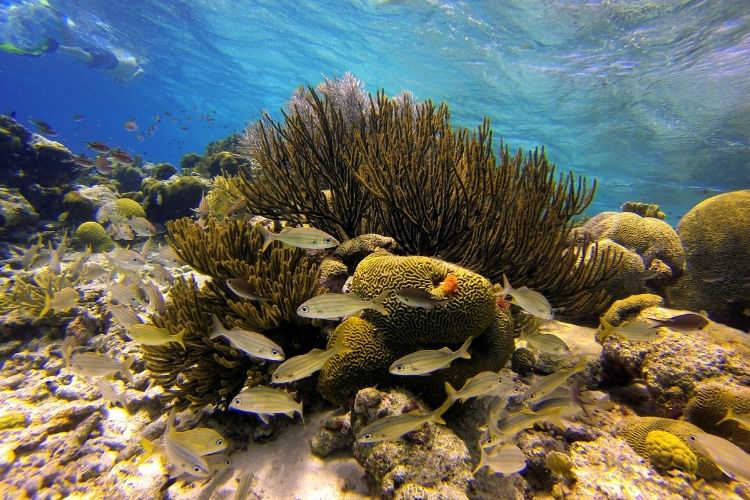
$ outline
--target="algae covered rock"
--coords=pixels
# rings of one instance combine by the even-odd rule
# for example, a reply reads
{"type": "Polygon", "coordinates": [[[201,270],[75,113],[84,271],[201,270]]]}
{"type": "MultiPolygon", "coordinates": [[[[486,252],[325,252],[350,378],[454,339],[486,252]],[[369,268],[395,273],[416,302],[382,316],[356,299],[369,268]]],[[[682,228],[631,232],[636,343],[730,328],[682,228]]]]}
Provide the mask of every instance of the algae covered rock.
{"type": "Polygon", "coordinates": [[[621,207],[621,211],[634,213],[642,217],[650,217],[665,220],[666,215],[662,210],[661,212],[659,205],[654,203],[648,203],[632,201],[627,201],[621,207]]]}
{"type": "Polygon", "coordinates": [[[154,179],[147,179],[143,182],[142,189],[144,196],[143,204],[148,218],[151,222],[162,223],[171,220],[192,215],[192,209],[197,207],[204,193],[210,190],[210,182],[195,176],[174,176],[165,182],[154,179]]]}
{"type": "Polygon", "coordinates": [[[113,178],[117,181],[120,192],[130,192],[139,190],[144,176],[141,170],[132,165],[126,164],[118,164],[113,170],[113,178]]]}
{"type": "Polygon", "coordinates": [[[94,252],[105,252],[114,249],[114,243],[111,239],[102,225],[93,221],[89,221],[81,224],[76,230],[74,234],[74,243],[81,247],[91,246],[94,252]]]}
{"type": "Polygon", "coordinates": [[[645,440],[645,451],[651,464],[657,469],[667,471],[674,469],[678,469],[693,475],[697,469],[697,458],[684,441],[673,434],[665,431],[655,430],[648,433],[645,440]]]}
{"type": "MultiPolygon", "coordinates": [[[[354,443],[354,455],[357,460],[375,480],[379,495],[388,498],[420,498],[411,496],[415,491],[443,492],[445,496],[429,496],[425,498],[465,498],[472,475],[471,455],[464,442],[445,426],[429,423],[395,441],[385,441],[372,444],[354,443]]],[[[374,420],[391,415],[397,415],[415,410],[427,413],[428,409],[410,393],[400,390],[381,392],[371,387],[360,391],[356,396],[352,413],[352,422],[355,433],[374,420]]]]}
{"type": "Polygon", "coordinates": [[[153,177],[158,180],[167,180],[173,175],[177,173],[177,169],[169,163],[164,162],[153,166],[150,172],[153,177]]]}
{"type": "Polygon", "coordinates": [[[39,219],[39,215],[31,204],[16,190],[3,187],[0,187],[0,234],[4,234],[19,229],[23,229],[27,230],[35,226],[39,219]]]}
{"type": "Polygon", "coordinates": [[[682,217],[676,229],[686,253],[687,272],[679,281],[668,288],[667,296],[672,306],[696,310],[706,310],[712,319],[747,331],[750,327],[750,189],[716,195],[698,204],[682,217]]]}
{"type": "Polygon", "coordinates": [[[66,213],[65,220],[69,222],[74,221],[84,221],[94,218],[97,207],[91,199],[84,197],[79,191],[71,191],[66,194],[63,200],[63,207],[66,213]]]}

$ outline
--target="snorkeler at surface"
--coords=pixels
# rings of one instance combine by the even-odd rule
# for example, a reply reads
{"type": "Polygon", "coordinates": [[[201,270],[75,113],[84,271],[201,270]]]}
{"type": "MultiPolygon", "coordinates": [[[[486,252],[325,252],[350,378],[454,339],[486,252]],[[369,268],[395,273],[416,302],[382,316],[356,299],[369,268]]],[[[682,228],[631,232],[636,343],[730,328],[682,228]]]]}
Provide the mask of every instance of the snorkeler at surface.
{"type": "Polygon", "coordinates": [[[15,55],[36,57],[52,53],[64,54],[84,63],[93,68],[110,71],[118,80],[129,81],[145,72],[134,56],[115,48],[110,49],[99,46],[86,46],[89,44],[61,44],[56,40],[76,38],[78,28],[76,23],[66,16],[61,15],[46,2],[37,3],[27,3],[13,6],[8,11],[6,26],[0,28],[1,38],[13,40],[0,43],[0,50],[15,55]],[[43,42],[29,48],[24,48],[24,41],[38,37],[38,33],[34,33],[29,31],[39,31],[47,33],[43,42]],[[49,36],[49,32],[56,36],[49,36]]]}

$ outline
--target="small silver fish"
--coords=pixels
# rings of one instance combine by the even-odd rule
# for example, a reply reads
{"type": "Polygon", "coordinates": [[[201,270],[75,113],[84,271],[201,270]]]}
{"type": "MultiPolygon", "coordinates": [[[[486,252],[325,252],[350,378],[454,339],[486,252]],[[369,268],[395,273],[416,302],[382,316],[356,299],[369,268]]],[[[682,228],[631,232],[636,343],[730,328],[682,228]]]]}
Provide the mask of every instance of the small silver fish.
{"type": "Polygon", "coordinates": [[[130,217],[125,223],[131,228],[135,235],[140,237],[147,236],[151,236],[156,235],[157,231],[154,225],[144,217],[130,217]]]}
{"type": "Polygon", "coordinates": [[[107,228],[107,232],[111,237],[112,239],[117,240],[131,241],[136,237],[135,233],[132,229],[127,223],[123,222],[111,222],[107,228]]]}
{"type": "Polygon", "coordinates": [[[166,284],[170,285],[173,284],[175,280],[171,273],[160,263],[156,262],[156,263],[151,264],[151,268],[148,272],[148,275],[152,277],[162,284],[166,284]]]}
{"type": "Polygon", "coordinates": [[[210,472],[209,467],[205,459],[191,449],[175,438],[174,419],[174,409],[170,414],[167,423],[167,427],[164,437],[164,450],[168,460],[171,465],[175,466],[178,475],[185,473],[201,478],[207,478],[210,472]]]}
{"type": "Polygon", "coordinates": [[[662,326],[678,330],[697,330],[701,329],[707,325],[709,321],[705,316],[697,313],[688,312],[688,313],[679,314],[665,319],[650,317],[646,318],[650,321],[655,322],[658,326],[662,326]]]}
{"type": "Polygon", "coordinates": [[[133,250],[119,247],[103,255],[109,260],[111,265],[130,271],[139,271],[145,263],[145,260],[141,254],[133,250]]]}
{"type": "Polygon", "coordinates": [[[84,268],[80,274],[81,281],[88,282],[93,281],[105,276],[111,272],[104,267],[98,264],[94,263],[88,263],[84,268]]]}
{"type": "Polygon", "coordinates": [[[273,233],[261,225],[257,225],[263,238],[264,242],[261,252],[264,252],[273,241],[279,241],[287,245],[299,248],[310,249],[322,249],[331,248],[339,245],[338,240],[332,236],[318,229],[307,227],[302,227],[286,228],[279,233],[273,233]]]}
{"type": "Polygon", "coordinates": [[[733,443],[725,439],[705,432],[692,434],[688,437],[688,441],[702,454],[707,456],[722,472],[732,479],[750,482],[750,455],[733,443]]]}
{"type": "Polygon", "coordinates": [[[544,414],[537,414],[530,412],[519,412],[507,415],[498,422],[489,420],[488,425],[489,436],[485,437],[480,443],[481,447],[489,448],[512,440],[517,434],[526,429],[532,428],[537,422],[550,421],[557,424],[560,422],[559,415],[555,415],[555,411],[560,412],[560,407],[553,411],[549,411],[544,414]]]}
{"type": "Polygon", "coordinates": [[[119,362],[105,355],[93,352],[84,352],[72,354],[70,364],[73,371],[77,374],[84,377],[98,377],[111,375],[119,371],[127,378],[130,383],[133,383],[133,377],[129,367],[134,363],[134,358],[129,357],[123,362],[119,362]]]}
{"type": "Polygon", "coordinates": [[[396,375],[425,375],[448,366],[455,360],[459,358],[470,359],[471,357],[468,349],[474,337],[469,337],[458,350],[452,351],[446,347],[436,350],[421,350],[402,357],[393,362],[388,369],[390,373],[396,375]]]}
{"type": "Polygon", "coordinates": [[[267,387],[257,386],[241,391],[238,395],[234,397],[229,407],[235,409],[246,412],[255,413],[266,424],[268,424],[268,416],[276,414],[285,414],[291,418],[298,412],[304,422],[302,402],[295,401],[289,393],[283,390],[267,387]]]}
{"type": "Polygon", "coordinates": [[[564,355],[569,354],[570,350],[566,343],[557,336],[553,334],[534,333],[532,334],[522,334],[521,338],[526,341],[527,345],[536,351],[540,353],[552,354],[561,356],[564,355]]]}
{"type": "MultiPolygon", "coordinates": [[[[475,397],[481,397],[491,395],[503,394],[509,383],[504,383],[498,372],[487,371],[483,371],[465,381],[461,389],[455,390],[448,381],[445,382],[445,388],[447,395],[462,402],[475,397]]],[[[512,388],[512,380],[508,382],[511,384],[510,389],[512,388]]]]}
{"type": "Polygon", "coordinates": [[[228,331],[214,314],[212,317],[213,326],[209,338],[213,339],[219,336],[223,336],[228,339],[231,345],[251,356],[262,359],[277,361],[281,361],[285,359],[285,355],[283,349],[277,344],[270,339],[259,333],[251,331],[235,328],[228,331]]]}
{"type": "Polygon", "coordinates": [[[540,293],[525,286],[517,289],[512,288],[507,278],[507,276],[503,275],[504,284],[501,293],[502,297],[511,296],[510,302],[516,305],[529,314],[547,320],[553,319],[552,307],[545,297],[540,293]]]}
{"type": "Polygon", "coordinates": [[[108,304],[107,308],[118,323],[124,327],[127,327],[133,324],[143,323],[140,317],[127,306],[122,304],[108,304]]]}
{"type": "Polygon", "coordinates": [[[270,299],[257,296],[253,294],[249,284],[246,280],[239,278],[234,278],[232,279],[228,279],[225,281],[230,290],[238,297],[253,301],[269,301],[270,299]]]}
{"type": "Polygon", "coordinates": [[[77,305],[79,298],[78,292],[75,288],[67,287],[56,292],[50,300],[49,309],[60,312],[64,312],[69,310],[77,305]]]}
{"type": "Polygon", "coordinates": [[[132,307],[136,307],[140,305],[141,301],[132,285],[126,285],[122,283],[113,283],[109,290],[111,299],[115,300],[120,304],[132,307]]]}
{"type": "Polygon", "coordinates": [[[166,306],[164,298],[160,290],[152,280],[140,282],[140,288],[145,294],[148,299],[149,308],[156,312],[163,312],[166,306]]]}
{"type": "Polygon", "coordinates": [[[474,474],[487,465],[492,473],[500,473],[506,475],[521,472],[526,466],[526,458],[524,453],[516,444],[506,443],[497,446],[489,451],[484,447],[480,446],[480,460],[473,472],[474,474]]]}
{"type": "Polygon", "coordinates": [[[610,324],[603,318],[601,320],[603,330],[602,335],[603,339],[611,335],[621,337],[632,342],[639,342],[652,341],[659,337],[659,333],[658,328],[647,322],[642,320],[629,321],[615,327],[610,324]]]}
{"type": "Polygon", "coordinates": [[[562,369],[552,374],[542,377],[537,378],[533,383],[529,391],[529,397],[525,403],[531,406],[543,400],[561,386],[573,375],[586,369],[588,365],[588,359],[583,355],[573,367],[562,369]]]}
{"type": "Polygon", "coordinates": [[[389,314],[383,304],[384,300],[390,296],[390,290],[386,290],[377,297],[371,300],[365,300],[353,294],[333,293],[326,293],[313,297],[302,304],[297,308],[297,314],[302,317],[308,318],[327,319],[336,319],[352,315],[364,309],[373,309],[384,315],[389,314]]]}
{"type": "Polygon", "coordinates": [[[184,335],[187,331],[186,327],[177,334],[172,334],[168,329],[158,327],[152,324],[133,323],[127,326],[127,333],[130,338],[143,345],[156,346],[166,345],[172,342],[180,344],[183,349],[186,349],[183,339],[184,335]]]}
{"type": "Polygon", "coordinates": [[[310,352],[290,358],[279,365],[272,375],[272,383],[277,384],[288,383],[305,378],[320,370],[331,356],[337,352],[335,348],[325,350],[314,348],[310,352]]]}
{"type": "Polygon", "coordinates": [[[182,260],[177,254],[175,250],[169,245],[161,245],[157,253],[157,258],[161,263],[173,266],[180,266],[184,264],[182,260]]]}
{"type": "Polygon", "coordinates": [[[408,306],[411,307],[427,309],[432,309],[438,304],[447,299],[447,297],[438,297],[423,289],[414,287],[404,287],[395,292],[395,296],[399,301],[408,306]]]}
{"type": "Polygon", "coordinates": [[[110,383],[102,378],[98,378],[95,383],[101,394],[101,397],[112,404],[114,407],[118,402],[123,408],[127,409],[127,401],[125,397],[124,393],[118,393],[110,383]]]}
{"type": "Polygon", "coordinates": [[[412,412],[404,414],[387,416],[374,421],[360,430],[356,438],[361,443],[373,443],[381,441],[390,441],[400,439],[403,435],[418,429],[424,424],[428,422],[445,425],[442,416],[453,403],[455,400],[448,398],[439,408],[427,414],[419,414],[412,412]]]}
{"type": "Polygon", "coordinates": [[[205,427],[198,427],[184,431],[174,431],[172,437],[174,439],[190,449],[200,456],[208,455],[225,450],[228,446],[227,440],[218,432],[213,429],[205,427]]]}

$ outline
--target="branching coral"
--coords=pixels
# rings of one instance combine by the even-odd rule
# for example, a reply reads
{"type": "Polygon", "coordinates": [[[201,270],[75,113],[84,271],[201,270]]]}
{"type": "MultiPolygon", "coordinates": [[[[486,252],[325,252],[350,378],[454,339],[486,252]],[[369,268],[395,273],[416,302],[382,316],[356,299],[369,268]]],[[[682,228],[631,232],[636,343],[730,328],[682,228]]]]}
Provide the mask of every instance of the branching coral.
{"type": "MultiPolygon", "coordinates": [[[[255,126],[252,152],[259,172],[252,180],[245,174],[240,187],[251,212],[296,224],[307,223],[346,239],[371,231],[393,237],[406,253],[439,257],[464,266],[499,282],[505,272],[511,281],[542,291],[563,316],[578,317],[602,310],[609,298],[601,282],[618,270],[619,255],[591,247],[584,261],[584,251],[569,251],[567,235],[572,225],[571,220],[591,203],[596,186],[570,174],[556,180],[555,169],[542,151],[511,155],[507,146],[500,145],[499,161],[493,153],[489,121],[485,121],[476,134],[451,128],[446,105],[436,107],[430,102],[416,103],[410,98],[391,99],[381,93],[369,99],[369,106],[353,105],[357,113],[311,88],[296,100],[281,124],[266,117],[255,126]]],[[[583,241],[580,248],[587,248],[589,241],[583,241]]]]}
{"type": "Polygon", "coordinates": [[[226,406],[231,398],[245,385],[255,385],[267,376],[265,369],[220,339],[210,339],[212,315],[216,315],[225,325],[258,331],[284,345],[287,354],[294,355],[288,347],[293,341],[302,349],[319,339],[311,332],[304,332],[310,322],[297,317],[296,306],[318,293],[318,263],[299,249],[275,248],[265,253],[261,253],[262,237],[255,227],[243,221],[217,222],[212,220],[203,228],[187,218],[168,223],[170,242],[180,258],[197,270],[212,277],[200,290],[194,281],[178,280],[170,291],[171,301],[164,312],[152,316],[153,323],[176,334],[186,328],[184,339],[186,350],[174,343],[163,346],[142,346],[147,367],[155,379],[182,408],[189,406],[201,407],[207,404],[226,406]],[[250,302],[235,296],[224,283],[229,278],[244,278],[258,296],[270,299],[266,302],[250,302]]]}

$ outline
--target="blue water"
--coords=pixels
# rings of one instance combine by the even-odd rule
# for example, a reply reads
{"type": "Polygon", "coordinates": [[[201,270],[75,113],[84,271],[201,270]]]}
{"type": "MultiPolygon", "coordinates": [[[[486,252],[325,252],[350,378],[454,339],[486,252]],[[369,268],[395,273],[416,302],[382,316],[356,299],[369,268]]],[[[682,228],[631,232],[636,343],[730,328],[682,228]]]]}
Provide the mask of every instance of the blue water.
{"type": "MultiPolygon", "coordinates": [[[[56,127],[58,139],[80,153],[88,140],[103,140],[144,155],[146,160],[179,163],[180,156],[235,131],[267,109],[275,117],[296,86],[351,72],[363,80],[371,92],[383,87],[390,94],[408,88],[419,98],[448,102],[455,124],[476,128],[484,115],[491,117],[495,134],[515,148],[545,145],[552,161],[562,168],[600,180],[600,190],[591,212],[616,208],[629,199],[661,202],[672,224],[695,203],[720,191],[750,188],[750,1],[584,1],[562,0],[400,1],[388,2],[332,0],[314,1],[241,0],[159,1],[50,0],[51,12],[32,19],[21,35],[53,33],[70,44],[120,49],[137,57],[146,72],[132,81],[120,82],[103,70],[92,69],[59,53],[33,58],[0,53],[0,112],[15,110],[19,119],[40,118],[56,127]],[[139,132],[127,132],[121,125],[132,118],[139,123],[139,132]],[[86,116],[81,122],[71,120],[75,112],[86,116]],[[54,27],[55,16],[68,21],[54,27]],[[142,134],[153,124],[154,134],[142,134]]],[[[1,33],[7,40],[11,3],[2,1],[1,33]]]]}

